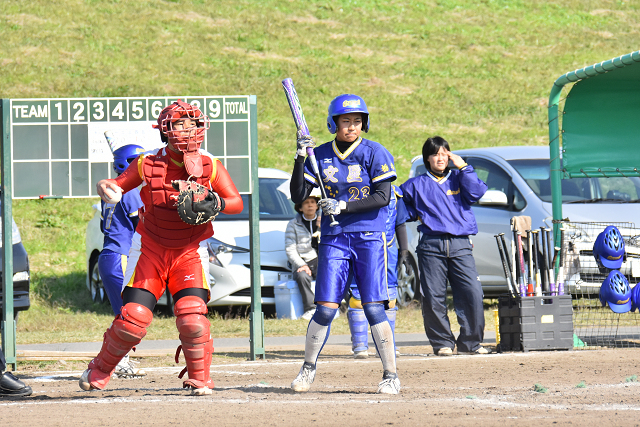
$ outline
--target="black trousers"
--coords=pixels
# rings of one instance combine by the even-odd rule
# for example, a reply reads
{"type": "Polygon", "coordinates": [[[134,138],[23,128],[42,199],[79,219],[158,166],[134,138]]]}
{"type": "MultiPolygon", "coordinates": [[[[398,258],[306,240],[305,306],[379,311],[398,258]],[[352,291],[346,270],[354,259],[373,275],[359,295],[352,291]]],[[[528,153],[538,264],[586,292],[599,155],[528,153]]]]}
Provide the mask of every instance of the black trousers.
{"type": "Polygon", "coordinates": [[[0,373],[4,372],[6,368],[6,361],[5,357],[1,348],[0,349],[0,373]]]}
{"type": "Polygon", "coordinates": [[[459,351],[470,352],[477,350],[483,340],[485,323],[483,305],[483,293],[472,252],[472,247],[468,236],[455,236],[447,235],[435,236],[423,235],[417,247],[420,274],[421,292],[423,296],[422,307],[425,332],[435,352],[444,346],[453,349],[456,344],[459,351]],[[446,302],[447,283],[451,285],[454,307],[460,327],[460,331],[457,341],[452,333],[448,316],[446,302]]]}

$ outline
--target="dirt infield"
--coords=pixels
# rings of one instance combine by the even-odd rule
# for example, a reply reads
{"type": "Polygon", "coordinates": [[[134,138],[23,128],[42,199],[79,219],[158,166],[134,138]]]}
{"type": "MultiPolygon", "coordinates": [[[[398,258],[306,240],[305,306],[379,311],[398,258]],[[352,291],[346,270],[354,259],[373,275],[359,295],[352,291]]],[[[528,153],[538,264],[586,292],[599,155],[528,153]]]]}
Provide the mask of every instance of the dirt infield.
{"type": "Polygon", "coordinates": [[[311,391],[305,394],[295,394],[288,387],[301,366],[301,352],[289,351],[267,353],[267,360],[251,362],[239,357],[215,358],[211,369],[216,386],[212,396],[192,397],[182,390],[177,374],[183,366],[146,368],[148,375],[141,379],[113,379],[105,391],[82,392],[77,383],[81,371],[19,372],[20,376],[34,389],[33,396],[22,400],[0,399],[0,422],[3,426],[150,425],[270,425],[278,426],[323,425],[365,426],[376,425],[428,425],[432,426],[477,425],[637,425],[640,416],[639,349],[514,353],[468,356],[435,357],[428,347],[411,347],[412,354],[404,354],[397,360],[402,388],[400,396],[375,395],[381,375],[381,362],[375,357],[356,361],[349,355],[330,351],[319,360],[317,377],[311,391]]]}

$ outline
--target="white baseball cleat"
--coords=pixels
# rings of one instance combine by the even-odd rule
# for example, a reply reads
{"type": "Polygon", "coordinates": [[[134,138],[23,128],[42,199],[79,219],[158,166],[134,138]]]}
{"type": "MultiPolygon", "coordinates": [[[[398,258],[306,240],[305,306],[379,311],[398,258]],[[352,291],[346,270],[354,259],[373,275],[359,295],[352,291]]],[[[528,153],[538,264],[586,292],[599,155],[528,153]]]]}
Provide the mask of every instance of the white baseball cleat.
{"type": "Polygon", "coordinates": [[[81,376],[79,380],[79,385],[82,390],[89,391],[93,389],[89,381],[89,377],[90,369],[86,369],[81,376]]]}
{"type": "Polygon", "coordinates": [[[396,373],[392,373],[388,371],[384,371],[383,380],[379,384],[377,392],[379,394],[399,394],[400,388],[400,381],[396,373]]]}
{"type": "Polygon", "coordinates": [[[191,391],[191,395],[197,396],[210,395],[211,395],[213,391],[209,387],[205,386],[201,388],[192,388],[191,391]]]}
{"type": "Polygon", "coordinates": [[[126,355],[117,365],[114,372],[114,376],[118,378],[136,378],[141,377],[146,375],[146,372],[136,366],[140,362],[133,361],[129,359],[129,355],[126,355]]]}
{"type": "Polygon", "coordinates": [[[368,352],[368,350],[362,350],[360,351],[355,351],[354,354],[354,358],[357,359],[367,359],[369,355],[368,352]]]}
{"type": "Polygon", "coordinates": [[[310,388],[314,380],[316,372],[316,367],[312,364],[305,361],[298,375],[294,380],[291,385],[292,389],[297,392],[307,392],[310,388]]]}

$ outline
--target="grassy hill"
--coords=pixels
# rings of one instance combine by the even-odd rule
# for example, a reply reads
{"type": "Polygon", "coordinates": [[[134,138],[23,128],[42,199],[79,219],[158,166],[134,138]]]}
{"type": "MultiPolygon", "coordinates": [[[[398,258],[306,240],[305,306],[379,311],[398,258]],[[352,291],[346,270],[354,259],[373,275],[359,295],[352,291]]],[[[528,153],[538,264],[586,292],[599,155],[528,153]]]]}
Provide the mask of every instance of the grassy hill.
{"type": "MultiPolygon", "coordinates": [[[[331,139],[325,125],[328,102],[341,93],[361,94],[371,110],[372,128],[368,137],[384,144],[394,154],[401,183],[407,176],[411,158],[418,153],[425,138],[441,134],[456,148],[504,145],[541,145],[547,143],[547,99],[553,82],[562,73],[636,50],[640,47],[640,4],[631,1],[591,0],[475,0],[378,1],[372,0],[302,1],[274,0],[246,1],[57,0],[3,0],[0,4],[0,66],[0,98],[256,94],[258,99],[260,165],[289,170],[293,160],[295,131],[280,82],[287,77],[293,77],[312,133],[320,142],[331,139]]],[[[92,306],[84,288],[84,231],[92,200],[51,200],[47,201],[15,201],[14,212],[33,265],[34,306],[21,320],[22,331],[37,329],[54,313],[103,310],[92,306]]]]}
{"type": "Polygon", "coordinates": [[[290,169],[295,132],[280,84],[284,77],[294,78],[312,133],[321,141],[331,138],[325,127],[327,103],[339,93],[360,93],[371,108],[372,129],[369,136],[387,146],[397,159],[397,167],[404,178],[410,161],[428,135],[440,134],[458,148],[513,144],[543,144],[546,140],[546,104],[552,82],[562,73],[632,51],[640,47],[640,6],[637,2],[572,0],[554,1],[487,0],[483,1],[297,1],[275,0],[247,1],[159,1],[38,0],[27,2],[6,0],[0,6],[0,33],[2,37],[0,91],[2,98],[52,97],[256,94],[259,101],[260,164],[290,169]]]}

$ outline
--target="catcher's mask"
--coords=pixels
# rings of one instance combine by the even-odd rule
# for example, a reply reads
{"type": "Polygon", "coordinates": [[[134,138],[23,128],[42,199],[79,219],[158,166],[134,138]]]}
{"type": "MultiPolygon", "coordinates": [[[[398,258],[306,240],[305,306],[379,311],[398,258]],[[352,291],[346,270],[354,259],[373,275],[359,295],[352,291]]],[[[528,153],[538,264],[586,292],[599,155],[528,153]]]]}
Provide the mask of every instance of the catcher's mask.
{"type": "Polygon", "coordinates": [[[169,143],[176,149],[184,153],[184,163],[188,173],[193,176],[198,177],[202,176],[202,161],[199,152],[200,147],[204,139],[206,130],[211,126],[208,117],[204,115],[198,107],[182,101],[178,100],[163,109],[158,118],[157,125],[153,125],[153,127],[160,130],[162,142],[169,143]],[[195,127],[183,129],[178,129],[174,126],[177,121],[182,119],[189,119],[195,123],[195,127]]]}

